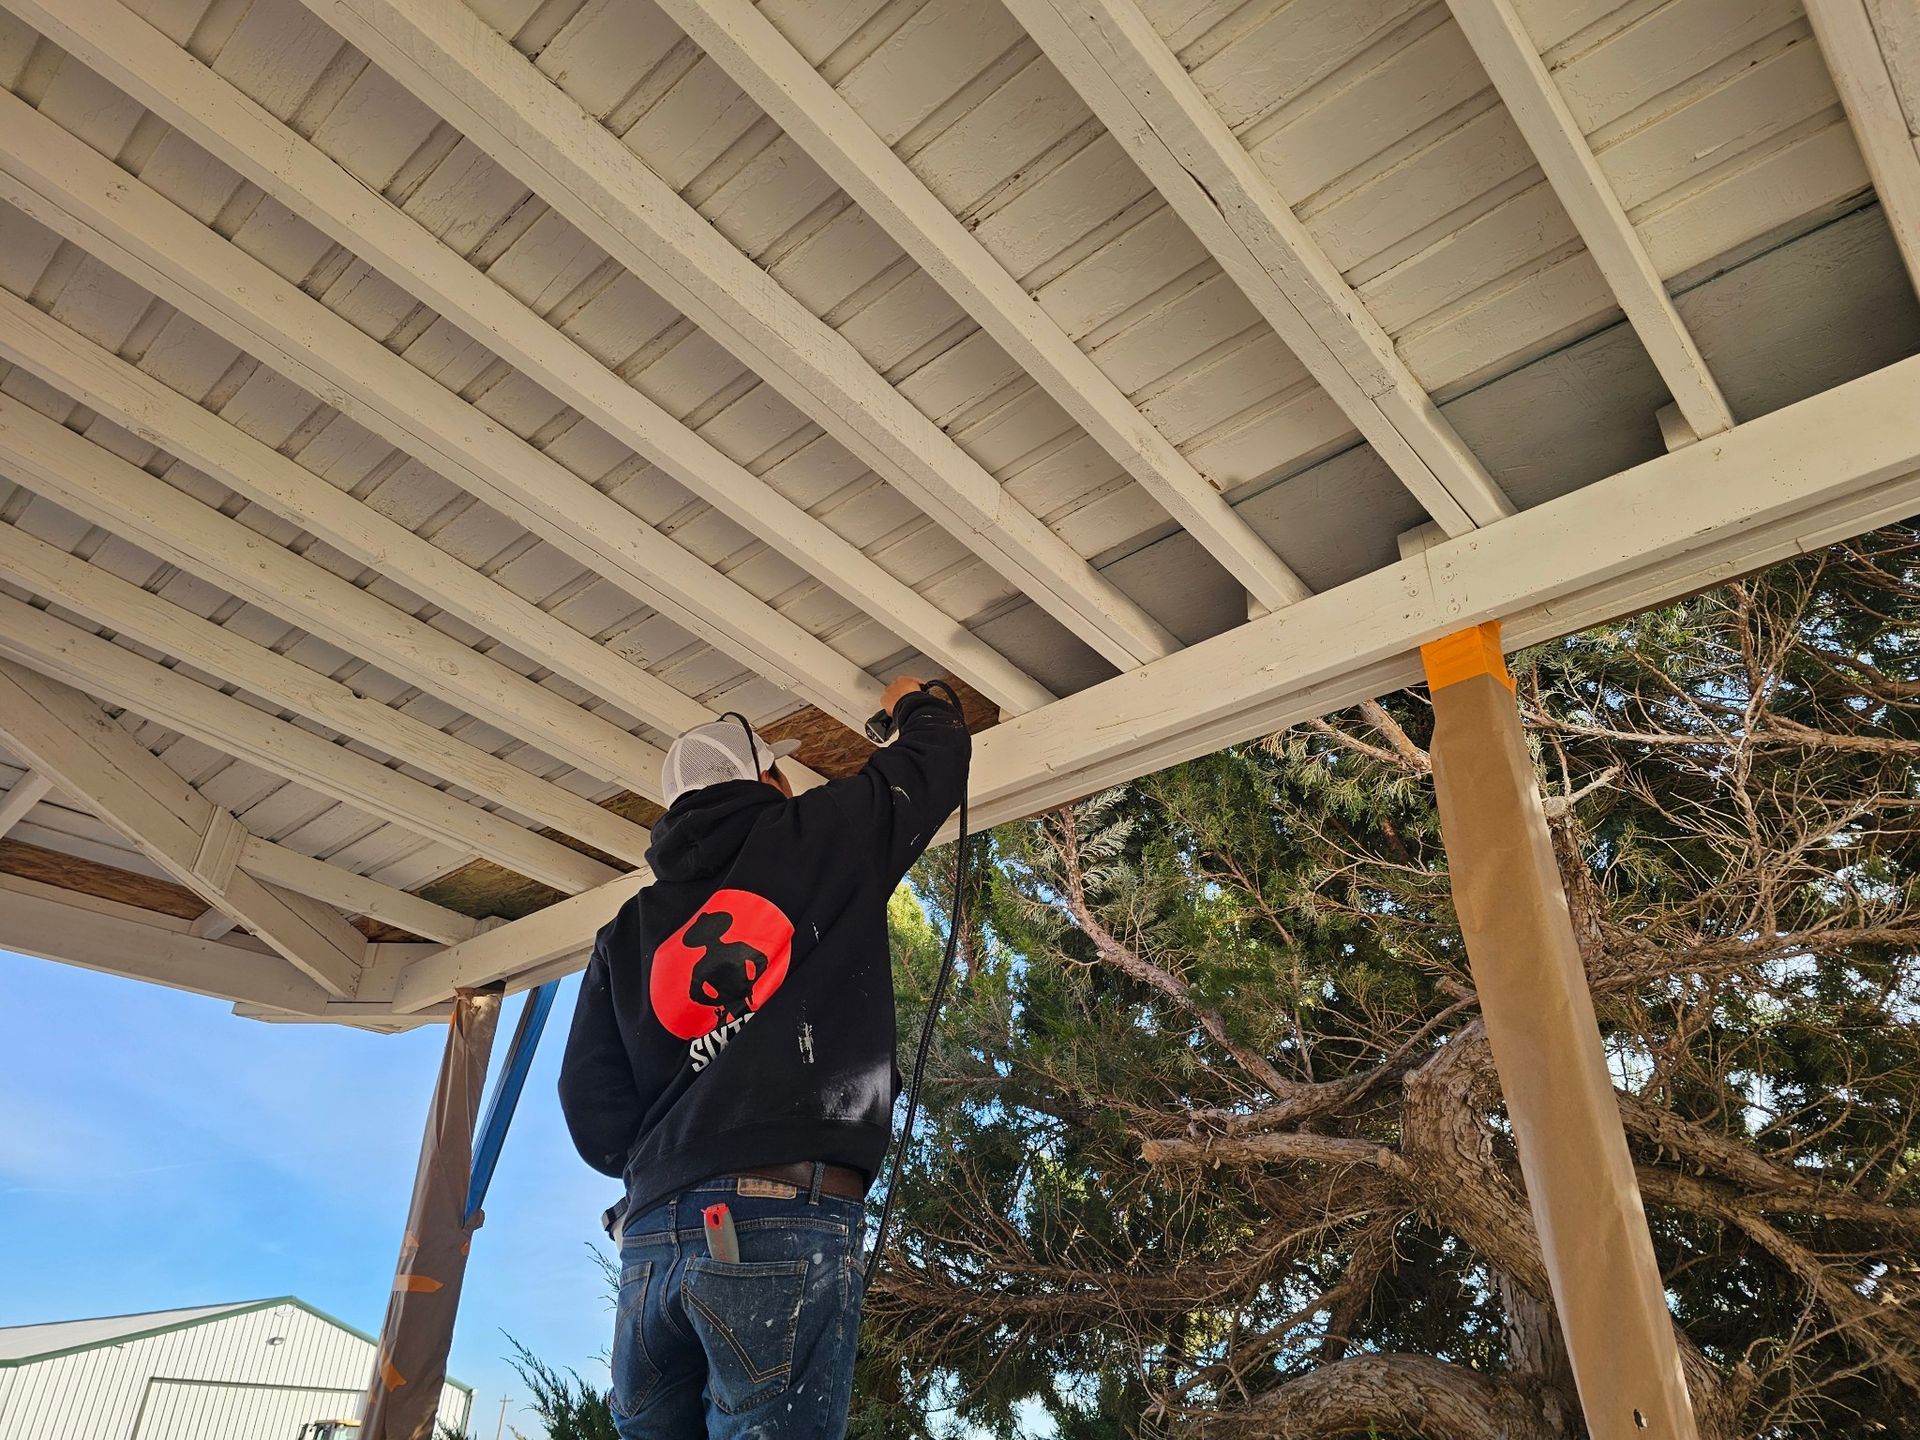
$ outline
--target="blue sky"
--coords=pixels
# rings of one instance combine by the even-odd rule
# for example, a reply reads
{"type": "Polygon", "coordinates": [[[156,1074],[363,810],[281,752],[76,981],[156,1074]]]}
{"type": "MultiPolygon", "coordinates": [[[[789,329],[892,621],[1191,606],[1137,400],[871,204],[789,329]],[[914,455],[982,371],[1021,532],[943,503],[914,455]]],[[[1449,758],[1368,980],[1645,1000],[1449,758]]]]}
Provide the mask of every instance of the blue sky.
{"type": "MultiPolygon", "coordinates": [[[[366,1331],[378,1328],[384,1309],[444,1032],[436,1026],[392,1037],[327,1026],[275,1026],[237,1019],[223,1002],[0,952],[0,1235],[0,1326],[290,1294],[366,1331]]],[[[573,1365],[598,1386],[611,1320],[588,1246],[615,1187],[576,1158],[561,1123],[553,1087],[576,982],[565,983],[487,1201],[487,1222],[475,1240],[450,1371],[475,1389],[474,1431],[492,1440],[503,1393],[513,1396],[507,1423],[541,1435],[503,1355],[506,1329],[550,1362],[573,1365]]],[[[522,1002],[514,998],[503,1015],[497,1062],[522,1002]]]]}

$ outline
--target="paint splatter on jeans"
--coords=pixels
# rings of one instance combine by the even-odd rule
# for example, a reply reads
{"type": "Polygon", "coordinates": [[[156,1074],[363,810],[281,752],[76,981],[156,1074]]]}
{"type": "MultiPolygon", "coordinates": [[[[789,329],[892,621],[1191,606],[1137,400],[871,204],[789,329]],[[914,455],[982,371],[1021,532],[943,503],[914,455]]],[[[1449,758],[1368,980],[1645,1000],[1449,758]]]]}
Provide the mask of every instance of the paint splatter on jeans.
{"type": "Polygon", "coordinates": [[[618,1310],[612,1354],[612,1410],[621,1440],[841,1440],[846,1427],[864,1284],[864,1209],[858,1202],[823,1194],[810,1201],[805,1191],[741,1194],[733,1179],[701,1183],[627,1222],[623,1229],[618,1310]],[[701,1211],[716,1202],[730,1206],[739,1243],[740,1263],[722,1263],[708,1257],[701,1211]]]}

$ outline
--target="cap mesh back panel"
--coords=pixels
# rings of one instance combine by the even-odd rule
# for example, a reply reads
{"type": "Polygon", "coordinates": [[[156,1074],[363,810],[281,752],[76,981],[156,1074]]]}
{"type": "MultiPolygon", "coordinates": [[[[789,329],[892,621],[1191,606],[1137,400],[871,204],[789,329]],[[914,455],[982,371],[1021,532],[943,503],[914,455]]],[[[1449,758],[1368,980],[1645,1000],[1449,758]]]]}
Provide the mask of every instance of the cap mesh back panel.
{"type": "Polygon", "coordinates": [[[749,756],[746,734],[732,721],[720,721],[697,727],[683,735],[671,748],[663,770],[663,788],[669,805],[683,793],[726,781],[757,778],[760,771],[749,756]]]}

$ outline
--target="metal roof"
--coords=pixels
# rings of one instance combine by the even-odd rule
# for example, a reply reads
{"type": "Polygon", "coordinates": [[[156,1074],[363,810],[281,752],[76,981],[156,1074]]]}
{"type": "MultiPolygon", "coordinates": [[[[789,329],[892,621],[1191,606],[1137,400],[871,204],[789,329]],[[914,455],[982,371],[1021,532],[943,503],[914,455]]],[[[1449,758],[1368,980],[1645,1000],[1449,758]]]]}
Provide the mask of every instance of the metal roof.
{"type": "MultiPolygon", "coordinates": [[[[281,1307],[293,1307],[368,1344],[377,1345],[377,1338],[293,1296],[279,1296],[256,1300],[0,1328],[0,1367],[16,1366],[151,1337],[239,1315],[281,1307]]],[[[471,1396],[473,1388],[449,1376],[444,1383],[471,1396]]]]}
{"type": "Polygon", "coordinates": [[[136,1339],[280,1301],[250,1301],[0,1328],[0,1363],[15,1364],[136,1339]]]}
{"type": "Polygon", "coordinates": [[[456,983],[528,984],[569,967],[643,870],[662,748],[678,730],[728,708],[803,741],[808,780],[859,762],[858,726],[893,673],[950,673],[976,698],[975,816],[992,823],[1413,681],[1418,643],[1492,617],[1516,644],[1543,640],[1920,508],[1920,310],[1920,35],[1883,0],[1109,0],[769,0],[757,7],[712,0],[0,0],[0,784],[0,945],[231,999],[253,1016],[399,1027],[437,1015],[456,983]]]}

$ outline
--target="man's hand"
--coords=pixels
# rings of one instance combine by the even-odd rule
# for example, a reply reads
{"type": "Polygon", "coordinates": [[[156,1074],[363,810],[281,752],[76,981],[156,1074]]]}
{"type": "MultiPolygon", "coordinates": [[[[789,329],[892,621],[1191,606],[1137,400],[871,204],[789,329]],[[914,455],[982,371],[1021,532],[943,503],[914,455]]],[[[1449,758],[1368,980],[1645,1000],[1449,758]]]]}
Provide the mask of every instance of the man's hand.
{"type": "Polygon", "coordinates": [[[889,683],[882,697],[882,708],[891,716],[899,701],[909,694],[918,692],[922,689],[925,682],[913,676],[902,676],[889,683]]]}

